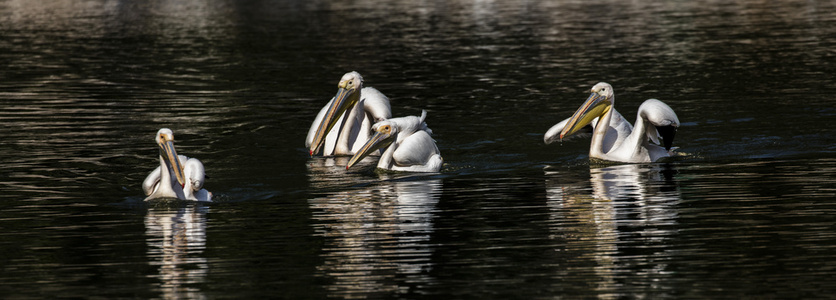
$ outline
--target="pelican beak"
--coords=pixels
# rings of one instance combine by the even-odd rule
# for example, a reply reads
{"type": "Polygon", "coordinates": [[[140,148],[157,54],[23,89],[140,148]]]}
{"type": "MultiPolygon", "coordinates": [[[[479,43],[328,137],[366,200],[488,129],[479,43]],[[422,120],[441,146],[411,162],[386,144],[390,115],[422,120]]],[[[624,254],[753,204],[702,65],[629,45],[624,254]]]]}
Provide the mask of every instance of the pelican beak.
{"type": "Polygon", "coordinates": [[[593,92],[569,120],[560,134],[560,139],[561,139],[576,132],[591,122],[597,117],[599,117],[607,112],[611,106],[610,101],[608,101],[606,97],[597,93],[593,92]]]}
{"type": "Polygon", "coordinates": [[[388,147],[394,141],[394,137],[388,129],[386,130],[381,130],[377,131],[355,155],[351,158],[346,167],[348,169],[375,151],[382,148],[388,147]]]}
{"type": "Polygon", "coordinates": [[[318,127],[315,135],[313,141],[310,146],[310,155],[312,156],[319,151],[320,147],[324,144],[326,136],[336,124],[340,116],[350,107],[357,103],[359,95],[354,87],[348,88],[346,84],[340,83],[339,88],[334,100],[328,108],[327,113],[318,127]]]}
{"type": "Polygon", "coordinates": [[[175,176],[179,184],[183,187],[185,183],[183,167],[180,162],[178,156],[174,147],[173,140],[165,140],[164,142],[159,144],[160,148],[160,153],[169,169],[174,171],[175,176]]]}

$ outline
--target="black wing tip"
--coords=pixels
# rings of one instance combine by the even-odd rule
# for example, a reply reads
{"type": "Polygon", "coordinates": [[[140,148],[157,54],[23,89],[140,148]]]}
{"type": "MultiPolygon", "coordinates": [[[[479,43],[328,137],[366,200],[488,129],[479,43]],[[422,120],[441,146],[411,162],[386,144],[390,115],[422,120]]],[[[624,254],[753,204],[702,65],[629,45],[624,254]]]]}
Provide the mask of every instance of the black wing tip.
{"type": "Polygon", "coordinates": [[[676,134],[677,128],[678,127],[670,125],[668,126],[657,126],[657,130],[662,138],[665,149],[669,152],[672,147],[673,141],[676,134]]]}

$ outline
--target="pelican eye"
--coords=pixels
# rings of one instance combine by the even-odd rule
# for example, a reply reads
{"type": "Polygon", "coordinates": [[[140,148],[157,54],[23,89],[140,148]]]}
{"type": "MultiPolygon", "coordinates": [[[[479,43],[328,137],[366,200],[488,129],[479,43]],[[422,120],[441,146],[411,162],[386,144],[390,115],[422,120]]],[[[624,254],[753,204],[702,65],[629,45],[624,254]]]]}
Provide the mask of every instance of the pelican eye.
{"type": "Polygon", "coordinates": [[[385,133],[389,133],[391,129],[392,128],[388,125],[383,125],[385,126],[380,127],[379,132],[385,133]]]}

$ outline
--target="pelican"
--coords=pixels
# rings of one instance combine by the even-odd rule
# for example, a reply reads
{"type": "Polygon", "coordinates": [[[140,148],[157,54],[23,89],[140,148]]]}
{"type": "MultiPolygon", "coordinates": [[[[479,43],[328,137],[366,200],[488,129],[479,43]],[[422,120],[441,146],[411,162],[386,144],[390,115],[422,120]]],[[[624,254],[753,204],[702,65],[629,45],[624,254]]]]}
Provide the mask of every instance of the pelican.
{"type": "Polygon", "coordinates": [[[354,155],[359,148],[369,139],[371,124],[391,118],[391,110],[388,98],[379,91],[371,87],[363,87],[363,77],[358,73],[354,71],[344,74],[338,85],[338,92],[318,114],[310,128],[306,140],[306,145],[309,149],[312,156],[321,152],[323,156],[346,155],[354,155]]]}
{"type": "Polygon", "coordinates": [[[159,156],[160,166],[158,167],[147,176],[142,185],[143,190],[147,196],[146,201],[158,198],[176,198],[182,200],[207,201],[211,201],[212,197],[212,193],[202,188],[204,183],[205,173],[203,164],[197,159],[184,156],[176,153],[173,142],[173,132],[167,128],[162,128],[157,133],[155,140],[159,147],[160,152],[159,156]]]}
{"type": "Polygon", "coordinates": [[[615,97],[612,86],[604,82],[600,82],[591,89],[592,93],[571,118],[564,120],[550,128],[544,136],[544,140],[546,144],[566,138],[580,131],[591,124],[592,128],[592,139],[589,155],[592,158],[616,162],[635,163],[653,162],[672,155],[671,146],[676,130],[680,123],[674,111],[666,104],[656,99],[649,99],[642,103],[638,110],[635,128],[619,113],[614,108],[615,97]],[[660,145],[659,137],[663,139],[664,147],[660,145]],[[602,123],[609,126],[596,126],[602,123]]]}
{"type": "Polygon", "coordinates": [[[376,123],[372,127],[374,134],[350,160],[345,168],[347,169],[378,149],[386,148],[379,160],[377,167],[384,170],[418,172],[438,172],[442,166],[443,160],[434,140],[430,137],[432,130],[428,128],[425,122],[427,112],[423,109],[421,117],[411,116],[390,119],[376,123]]]}

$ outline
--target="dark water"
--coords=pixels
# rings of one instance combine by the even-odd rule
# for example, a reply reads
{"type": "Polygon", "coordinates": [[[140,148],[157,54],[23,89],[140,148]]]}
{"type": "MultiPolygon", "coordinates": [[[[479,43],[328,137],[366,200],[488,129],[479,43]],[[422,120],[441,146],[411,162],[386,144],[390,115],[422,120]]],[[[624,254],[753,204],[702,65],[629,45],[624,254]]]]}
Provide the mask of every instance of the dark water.
{"type": "Polygon", "coordinates": [[[465,298],[823,298],[836,293],[836,104],[836,6],[832,1],[699,1],[651,3],[616,1],[280,1],[0,1],[0,295],[4,298],[102,297],[175,298],[370,298],[451,296],[465,298]],[[308,158],[303,139],[315,114],[335,92],[340,75],[354,69],[391,98],[394,116],[417,115],[424,108],[446,163],[440,174],[380,174],[372,172],[373,161],[345,173],[343,159],[308,158]],[[572,114],[599,80],[615,86],[618,110],[630,120],[643,99],[659,98],[675,109],[683,123],[675,142],[685,158],[666,164],[598,166],[587,161],[588,139],[544,146],[542,136],[549,127],[572,114]],[[179,153],[202,159],[210,176],[205,186],[217,196],[215,203],[144,203],[139,182],[157,165],[153,134],[163,126],[174,130],[179,153]]]}

